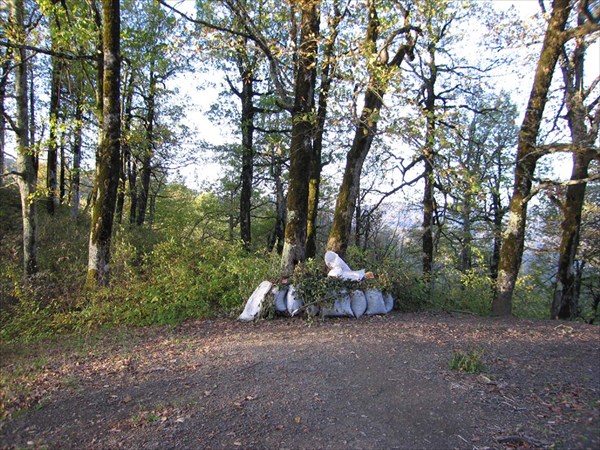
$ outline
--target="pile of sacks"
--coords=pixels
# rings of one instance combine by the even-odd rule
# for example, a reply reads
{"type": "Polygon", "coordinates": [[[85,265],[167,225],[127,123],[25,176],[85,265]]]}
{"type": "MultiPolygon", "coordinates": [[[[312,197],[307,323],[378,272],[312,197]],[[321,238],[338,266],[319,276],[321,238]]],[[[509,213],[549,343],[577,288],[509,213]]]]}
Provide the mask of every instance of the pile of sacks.
{"type": "MultiPolygon", "coordinates": [[[[319,310],[313,303],[306,308],[310,315],[320,315],[324,317],[353,317],[358,318],[364,315],[386,314],[392,311],[394,304],[394,300],[391,294],[384,294],[378,290],[373,288],[364,290],[341,290],[334,294],[335,299],[332,308],[319,310]]],[[[248,321],[261,317],[263,311],[267,305],[273,305],[276,312],[293,316],[302,312],[304,304],[293,285],[283,287],[275,285],[268,281],[263,281],[249,298],[239,320],[248,321]]],[[[365,277],[365,271],[352,271],[347,265],[336,253],[329,251],[325,255],[325,262],[330,270],[328,276],[347,280],[360,281],[365,277]]]]}

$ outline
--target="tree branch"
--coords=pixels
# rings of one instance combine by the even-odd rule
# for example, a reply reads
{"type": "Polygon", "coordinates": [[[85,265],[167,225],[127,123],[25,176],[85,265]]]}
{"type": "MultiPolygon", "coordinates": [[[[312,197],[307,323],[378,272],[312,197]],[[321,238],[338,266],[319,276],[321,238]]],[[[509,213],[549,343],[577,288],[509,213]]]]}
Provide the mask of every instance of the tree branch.
{"type": "Polygon", "coordinates": [[[561,182],[557,182],[552,180],[544,180],[538,185],[531,189],[531,193],[523,199],[523,203],[527,203],[538,193],[542,190],[557,186],[569,186],[589,183],[600,179],[600,173],[596,173],[586,178],[570,180],[565,181],[561,182]]]}
{"type": "Polygon", "coordinates": [[[36,53],[40,53],[59,58],[63,59],[72,60],[91,60],[95,61],[98,60],[99,56],[89,55],[77,55],[69,53],[58,52],[38,47],[10,42],[8,41],[0,40],[0,46],[8,48],[14,48],[27,50],[32,51],[36,53]]]}

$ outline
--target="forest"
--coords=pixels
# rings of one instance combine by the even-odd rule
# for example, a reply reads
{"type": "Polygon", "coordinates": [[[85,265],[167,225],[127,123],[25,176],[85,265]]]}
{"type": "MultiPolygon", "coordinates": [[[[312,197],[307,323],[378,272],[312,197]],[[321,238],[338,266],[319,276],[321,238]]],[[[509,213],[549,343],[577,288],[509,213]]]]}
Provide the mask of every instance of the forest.
{"type": "Polygon", "coordinates": [[[10,0],[0,5],[0,342],[27,341],[54,335],[124,325],[177,324],[192,318],[235,317],[261,280],[302,285],[306,296],[328,289],[323,254],[334,250],[353,267],[373,271],[377,285],[394,296],[396,311],[448,310],[475,314],[595,322],[600,301],[600,51],[600,3],[596,0],[560,0],[516,3],[462,0],[304,0],[280,2],[269,0],[10,0]]]}

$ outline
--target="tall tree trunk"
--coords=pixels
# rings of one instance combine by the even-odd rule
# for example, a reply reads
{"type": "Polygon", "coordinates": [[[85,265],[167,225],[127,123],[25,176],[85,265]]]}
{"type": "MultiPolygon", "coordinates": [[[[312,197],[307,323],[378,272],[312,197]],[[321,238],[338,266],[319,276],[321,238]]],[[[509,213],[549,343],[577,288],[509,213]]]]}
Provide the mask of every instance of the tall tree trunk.
{"type": "Polygon", "coordinates": [[[292,133],[290,151],[289,185],[287,203],[287,224],[285,230],[285,239],[281,262],[281,271],[283,276],[290,276],[297,264],[304,261],[306,257],[306,243],[308,199],[308,180],[310,163],[312,155],[312,139],[314,132],[314,126],[310,116],[314,113],[314,101],[319,30],[320,0],[306,0],[301,2],[300,7],[302,11],[301,28],[301,34],[298,59],[298,67],[295,80],[295,97],[292,115],[292,133]]]}
{"type": "Polygon", "coordinates": [[[109,268],[112,230],[118,183],[120,155],[120,89],[120,9],[119,0],[103,0],[103,66],[103,116],[101,133],[102,137],[96,163],[95,190],[96,197],[93,207],[89,246],[88,269],[86,283],[88,287],[106,286],[109,281],[109,268]]]}
{"type": "Polygon", "coordinates": [[[151,165],[154,154],[154,133],[155,111],[156,80],[153,66],[150,71],[150,86],[147,100],[146,129],[145,143],[146,147],[142,157],[141,180],[141,187],[138,200],[138,208],[136,220],[136,225],[141,226],[145,221],[149,198],[152,167],[151,165]]]}
{"type": "Polygon", "coordinates": [[[6,87],[10,70],[10,65],[11,61],[9,57],[9,53],[8,49],[5,55],[5,59],[0,66],[0,188],[3,184],[3,175],[6,171],[5,160],[5,146],[6,142],[5,137],[6,121],[4,116],[5,110],[6,87]]]}
{"type": "Polygon", "coordinates": [[[375,2],[371,0],[368,4],[368,14],[369,20],[367,28],[366,39],[368,50],[367,58],[370,75],[364,99],[364,103],[356,129],[352,145],[346,157],[346,164],[342,181],[336,202],[333,222],[327,244],[327,249],[344,256],[350,240],[351,230],[359,188],[362,168],[376,132],[379,113],[383,104],[383,99],[389,83],[389,72],[392,68],[400,66],[406,55],[411,54],[414,44],[410,38],[408,44],[400,46],[392,60],[388,61],[388,51],[387,46],[378,52],[376,47],[380,23],[377,14],[375,2]]]}
{"type": "Polygon", "coordinates": [[[71,216],[75,219],[78,215],[80,203],[80,191],[81,169],[81,161],[83,117],[83,110],[81,88],[78,84],[76,88],[75,101],[75,123],[73,143],[73,161],[72,165],[70,189],[71,193],[71,216]]]}
{"type": "MultiPolygon", "coordinates": [[[[27,90],[29,98],[28,104],[29,108],[29,124],[28,128],[29,132],[29,145],[30,149],[36,149],[36,125],[35,108],[36,104],[35,99],[34,72],[33,74],[33,56],[29,55],[29,61],[32,64],[27,64],[27,68],[30,75],[28,79],[29,85],[29,89],[27,90]]],[[[39,154],[34,151],[33,156],[34,166],[36,173],[35,179],[37,188],[38,177],[37,174],[39,170],[39,154]]]]}
{"type": "Polygon", "coordinates": [[[376,117],[383,103],[384,89],[378,89],[371,84],[366,93],[364,105],[355,134],[351,148],[346,157],[346,163],[342,181],[336,202],[333,222],[327,244],[327,249],[335,252],[343,257],[349,244],[352,224],[355,212],[356,203],[359,192],[361,171],[366,157],[370,149],[377,127],[376,117]]]}
{"type": "Polygon", "coordinates": [[[241,121],[242,143],[242,157],[240,198],[239,211],[240,233],[243,244],[248,249],[251,243],[251,204],[253,184],[254,158],[253,136],[254,132],[254,119],[255,109],[253,103],[254,90],[253,87],[253,74],[251,69],[241,69],[242,87],[241,95],[242,109],[241,121]]]}
{"type": "Polygon", "coordinates": [[[471,216],[472,210],[472,194],[466,194],[464,199],[461,213],[462,217],[462,231],[461,244],[460,267],[461,272],[468,272],[472,267],[472,220],[471,216]]]}
{"type": "MultiPolygon", "coordinates": [[[[60,101],[62,62],[58,57],[52,57],[52,70],[50,94],[49,117],[49,134],[47,154],[47,166],[46,187],[47,191],[46,204],[46,208],[49,214],[54,214],[57,202],[57,195],[58,151],[58,129],[60,101]]],[[[53,48],[57,47],[54,39],[52,44],[53,48]]]]}
{"type": "Polygon", "coordinates": [[[127,177],[129,186],[130,200],[129,223],[132,225],[136,224],[136,216],[138,200],[137,189],[137,177],[138,175],[137,164],[130,152],[125,156],[127,160],[128,173],[127,177]]]}
{"type": "MultiPolygon", "coordinates": [[[[555,319],[574,319],[580,315],[579,298],[580,285],[575,267],[580,233],[581,221],[586,189],[586,182],[567,186],[566,196],[562,204],[563,220],[561,224],[561,239],[557,273],[552,306],[551,317],[555,319]]],[[[567,56],[567,52],[563,53],[561,60],[561,67],[565,84],[565,101],[567,109],[567,116],[572,142],[578,149],[573,152],[573,166],[571,180],[575,181],[587,178],[589,165],[594,157],[600,160],[600,155],[596,154],[592,148],[598,137],[598,125],[592,125],[588,131],[587,124],[588,115],[585,103],[586,97],[584,85],[584,63],[587,46],[585,37],[578,37],[571,55],[567,56]]],[[[583,24],[583,16],[579,14],[578,26],[583,24]]],[[[600,107],[596,106],[596,115],[600,116],[600,107]]]]}
{"type": "MultiPolygon", "coordinates": [[[[15,65],[14,74],[14,85],[16,101],[16,112],[15,129],[17,150],[17,180],[21,197],[23,236],[23,273],[25,279],[37,272],[37,225],[35,193],[37,178],[37,173],[34,154],[29,145],[29,132],[28,101],[27,58],[26,51],[22,48],[13,50],[13,57],[15,65]]],[[[24,7],[23,0],[12,0],[11,11],[13,22],[17,28],[17,32],[24,37],[24,7]]]]}
{"type": "Polygon", "coordinates": [[[317,244],[317,220],[320,191],[321,174],[323,166],[322,157],[323,140],[327,113],[329,95],[335,72],[335,63],[334,52],[340,24],[342,18],[342,14],[338,7],[337,2],[334,2],[334,13],[331,23],[331,33],[325,44],[325,48],[323,52],[323,67],[321,75],[321,81],[317,105],[317,121],[316,132],[313,140],[311,164],[309,170],[309,185],[307,219],[306,258],[313,258],[316,256],[317,244]]]}
{"type": "Polygon", "coordinates": [[[66,168],[65,147],[65,134],[63,131],[60,138],[60,164],[58,190],[58,198],[59,204],[63,204],[65,200],[66,190],[66,184],[65,186],[66,178],[66,168]]]}
{"type": "MultiPolygon", "coordinates": [[[[579,314],[580,310],[578,302],[578,290],[576,285],[575,262],[579,241],[582,211],[585,197],[586,183],[581,183],[568,186],[563,205],[563,220],[561,224],[561,239],[559,255],[557,277],[554,291],[551,316],[554,319],[575,319],[579,314]]],[[[573,167],[571,180],[580,180],[588,177],[588,168],[593,156],[589,153],[584,154],[573,152],[573,167]]]]}
{"type": "Polygon", "coordinates": [[[534,79],[533,86],[524,118],[519,134],[513,192],[509,206],[509,223],[503,235],[495,295],[492,305],[492,314],[496,316],[512,315],[512,298],[523,255],[527,209],[527,198],[531,192],[532,180],[539,156],[535,147],[553,73],[563,44],[562,36],[571,8],[570,0],[554,0],[551,16],[545,36],[534,79]]]}
{"type": "Polygon", "coordinates": [[[284,242],[285,218],[286,211],[285,198],[282,176],[282,163],[281,158],[274,149],[272,156],[271,163],[271,175],[275,182],[275,208],[276,214],[274,228],[270,234],[266,249],[271,252],[276,245],[277,247],[277,252],[280,256],[282,254],[284,242]]]}
{"type": "Polygon", "coordinates": [[[122,151],[119,178],[120,178],[116,210],[116,217],[118,224],[122,223],[123,210],[125,201],[125,195],[127,188],[128,166],[130,163],[131,151],[129,141],[129,135],[131,131],[132,113],[132,103],[134,83],[134,78],[133,71],[130,69],[127,83],[127,87],[125,93],[125,100],[123,108],[123,120],[122,131],[123,139],[121,147],[122,151]]]}

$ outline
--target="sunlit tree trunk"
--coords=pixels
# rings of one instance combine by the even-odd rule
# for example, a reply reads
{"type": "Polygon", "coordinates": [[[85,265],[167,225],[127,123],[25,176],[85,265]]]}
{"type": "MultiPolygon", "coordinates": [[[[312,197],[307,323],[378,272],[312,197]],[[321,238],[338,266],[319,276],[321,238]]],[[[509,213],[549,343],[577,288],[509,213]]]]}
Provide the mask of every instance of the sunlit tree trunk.
{"type": "Polygon", "coordinates": [[[539,155],[536,151],[536,143],[547,98],[555,67],[562,48],[562,33],[566,25],[571,8],[570,0],[554,0],[551,16],[545,36],[534,79],[533,86],[522,125],[519,134],[513,192],[509,206],[509,222],[503,234],[495,296],[492,306],[492,315],[503,316],[512,315],[512,298],[523,255],[527,209],[527,198],[531,191],[533,177],[539,155]]]}
{"type": "MultiPolygon", "coordinates": [[[[28,101],[27,58],[26,51],[22,48],[13,50],[14,72],[14,85],[16,101],[16,114],[15,127],[17,154],[17,180],[20,192],[22,212],[23,240],[23,267],[25,279],[37,272],[37,223],[35,194],[37,179],[37,173],[34,153],[29,146],[29,132],[28,101]]],[[[11,4],[11,15],[17,31],[23,38],[24,22],[24,7],[23,0],[13,0],[11,4]]]]}
{"type": "Polygon", "coordinates": [[[109,268],[112,232],[119,174],[120,150],[120,93],[119,89],[120,81],[120,9],[119,0],[103,0],[103,80],[103,100],[101,138],[101,145],[98,151],[96,162],[95,189],[95,199],[92,212],[92,218],[89,245],[88,268],[86,283],[88,287],[106,286],[109,281],[109,268]]]}
{"type": "Polygon", "coordinates": [[[4,116],[5,110],[6,87],[10,70],[10,61],[8,49],[5,56],[6,58],[2,63],[0,67],[0,188],[3,184],[3,175],[6,171],[5,158],[5,144],[6,142],[5,137],[6,121],[4,116]]]}
{"type": "Polygon", "coordinates": [[[312,154],[312,141],[314,130],[313,120],[314,110],[314,104],[319,27],[320,0],[306,0],[301,2],[299,6],[302,12],[301,25],[301,34],[298,58],[298,67],[295,79],[295,96],[292,114],[292,134],[290,148],[290,158],[289,181],[287,204],[287,221],[281,263],[281,269],[282,275],[287,276],[291,275],[296,265],[306,259],[306,246],[309,170],[312,154]]]}

